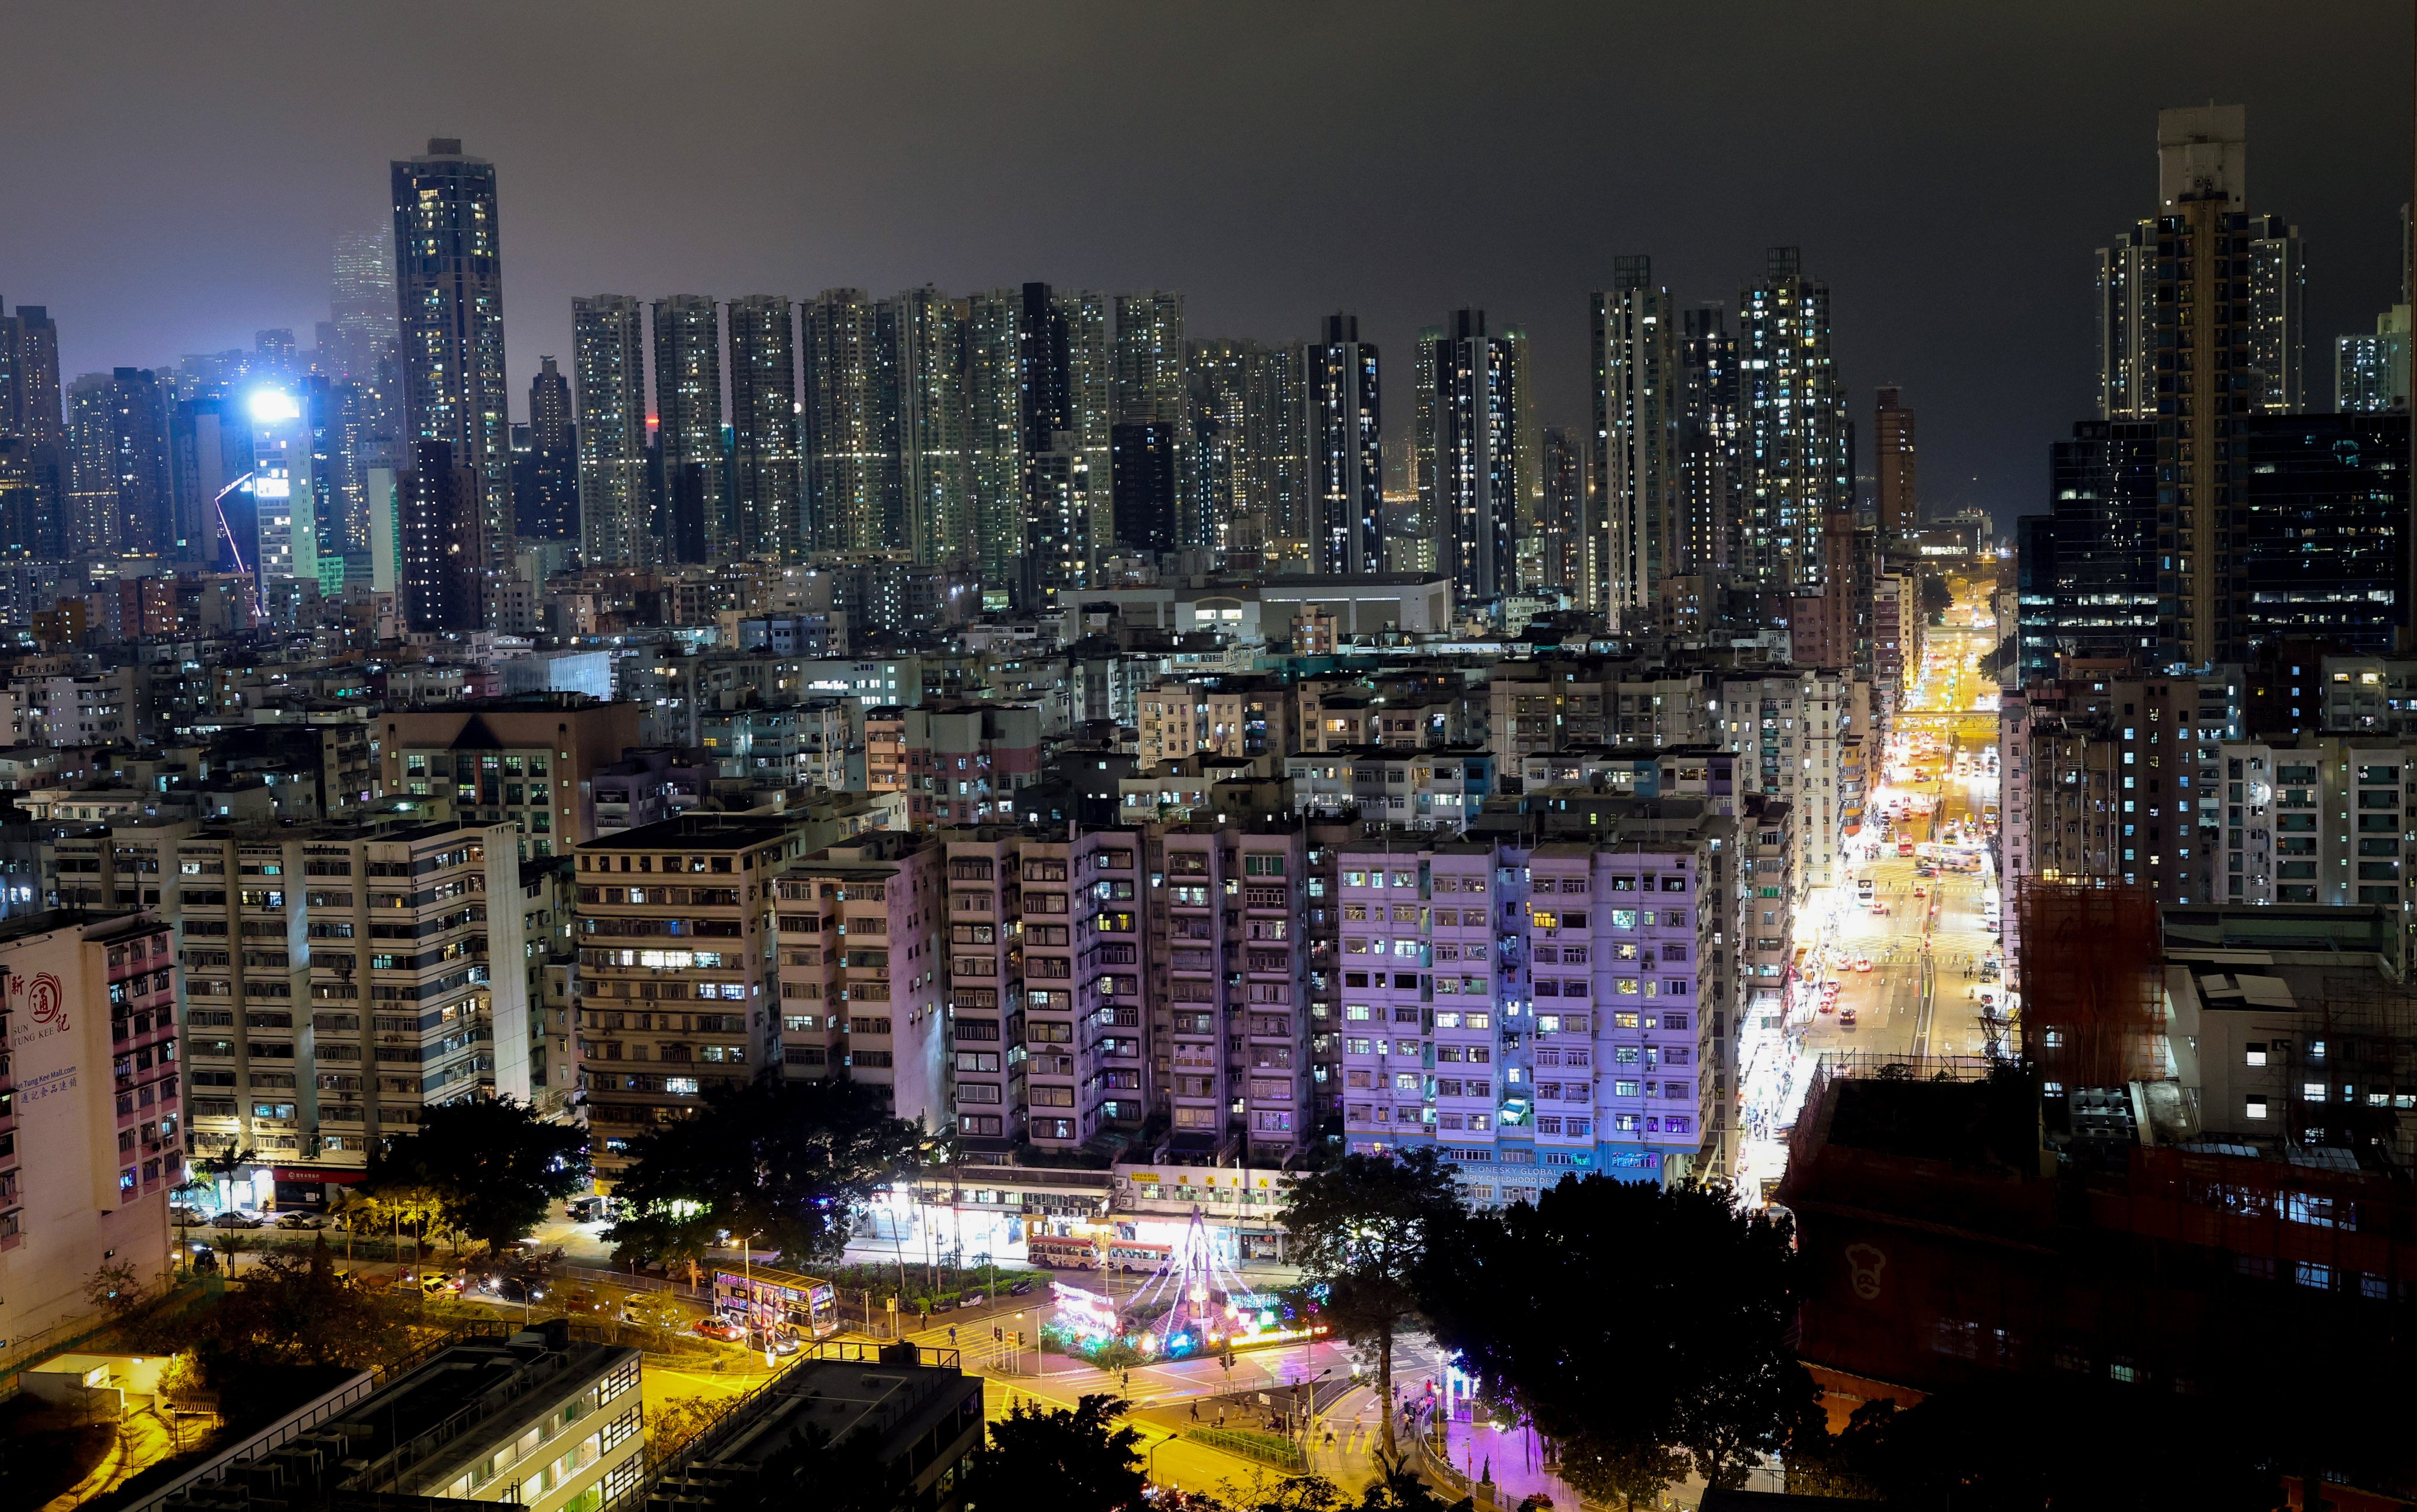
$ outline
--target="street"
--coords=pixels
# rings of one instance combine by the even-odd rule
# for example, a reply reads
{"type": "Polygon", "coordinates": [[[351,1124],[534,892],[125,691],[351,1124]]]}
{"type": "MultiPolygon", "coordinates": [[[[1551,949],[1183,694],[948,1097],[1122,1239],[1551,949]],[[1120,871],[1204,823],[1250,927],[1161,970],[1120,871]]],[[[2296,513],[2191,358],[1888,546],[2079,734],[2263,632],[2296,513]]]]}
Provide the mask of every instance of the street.
{"type": "Polygon", "coordinates": [[[1768,1194],[1785,1165],[1784,1137],[1823,1056],[1885,1061],[1938,1056],[1984,1057],[1992,1046],[1982,994],[1999,996],[1998,937],[1991,928],[1998,884],[1987,845],[1996,828],[1998,689],[1980,663],[1998,644],[1987,578],[1950,578],[1951,606],[1926,634],[1921,664],[1868,783],[1862,829],[1846,841],[1848,863],[1840,885],[1813,891],[1796,923],[1800,954],[1782,1014],[1748,1025],[1743,1051],[1744,1138],[1739,1181],[1750,1201],[1768,1194]]]}

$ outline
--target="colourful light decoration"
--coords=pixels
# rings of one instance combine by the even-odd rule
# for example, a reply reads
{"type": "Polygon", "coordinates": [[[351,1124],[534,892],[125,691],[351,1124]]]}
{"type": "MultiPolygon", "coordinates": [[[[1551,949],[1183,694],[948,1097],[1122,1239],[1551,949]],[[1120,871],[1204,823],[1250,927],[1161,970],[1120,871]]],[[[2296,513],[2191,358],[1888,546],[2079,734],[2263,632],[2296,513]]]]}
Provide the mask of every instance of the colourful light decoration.
{"type": "Polygon", "coordinates": [[[1218,1258],[1202,1212],[1196,1205],[1184,1233],[1121,1311],[1111,1297],[1058,1280],[1051,1285],[1056,1305],[1050,1325],[1089,1350],[1120,1340],[1147,1357],[1175,1359],[1224,1349],[1242,1349],[1300,1341],[1328,1335],[1329,1326],[1312,1317],[1285,1319],[1273,1299],[1254,1293],[1218,1258]],[[1156,1312],[1143,1324],[1132,1320],[1156,1312]]]}

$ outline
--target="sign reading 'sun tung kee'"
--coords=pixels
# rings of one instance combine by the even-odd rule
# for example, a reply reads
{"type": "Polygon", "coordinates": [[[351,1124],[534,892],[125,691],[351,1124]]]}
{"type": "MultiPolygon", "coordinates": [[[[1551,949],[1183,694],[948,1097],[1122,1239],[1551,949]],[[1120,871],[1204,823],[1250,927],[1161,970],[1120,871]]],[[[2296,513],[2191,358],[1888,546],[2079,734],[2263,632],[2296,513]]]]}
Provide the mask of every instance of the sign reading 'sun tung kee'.
{"type": "Polygon", "coordinates": [[[9,1048],[18,1064],[16,1096],[22,1106],[75,1088],[79,1069],[72,1062],[64,1066],[50,1064],[60,1051],[73,1050],[71,1039],[53,1046],[45,1043],[70,1035],[69,1010],[62,982],[55,973],[45,971],[28,975],[11,972],[6,976],[10,1028],[9,1048]]]}

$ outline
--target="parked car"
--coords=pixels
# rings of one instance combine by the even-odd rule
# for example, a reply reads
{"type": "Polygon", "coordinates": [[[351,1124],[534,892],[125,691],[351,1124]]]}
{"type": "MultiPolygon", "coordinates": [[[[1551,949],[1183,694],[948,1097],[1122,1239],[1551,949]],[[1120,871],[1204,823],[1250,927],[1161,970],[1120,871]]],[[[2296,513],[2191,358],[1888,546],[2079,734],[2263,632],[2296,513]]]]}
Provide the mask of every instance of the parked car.
{"type": "Polygon", "coordinates": [[[262,1228],[266,1226],[266,1220],[259,1217],[235,1209],[229,1209],[218,1215],[209,1221],[212,1228],[231,1230],[262,1228]]]}
{"type": "Polygon", "coordinates": [[[657,1293],[632,1293],[620,1303],[619,1315],[621,1323],[633,1326],[678,1329],[687,1325],[687,1315],[667,1298],[657,1293]]]}
{"type": "Polygon", "coordinates": [[[293,1231],[309,1231],[326,1229],[328,1220],[323,1216],[309,1211],[297,1210],[281,1215],[275,1225],[281,1230],[293,1231]]]}
{"type": "Polygon", "coordinates": [[[170,1207],[170,1218],[172,1226],[187,1227],[206,1225],[207,1217],[198,1208],[175,1203],[170,1207]]]}
{"type": "Polygon", "coordinates": [[[694,1326],[694,1332],[704,1337],[726,1342],[742,1342],[746,1337],[746,1331],[737,1324],[720,1317],[714,1317],[699,1321],[694,1326]]]}
{"type": "Polygon", "coordinates": [[[555,1298],[556,1302],[566,1312],[599,1313],[605,1312],[610,1305],[605,1297],[589,1289],[582,1287],[570,1290],[555,1298]]]}
{"type": "Polygon", "coordinates": [[[799,1353],[801,1346],[794,1336],[777,1333],[766,1333],[760,1330],[752,1332],[747,1336],[748,1346],[752,1350],[770,1353],[777,1357],[792,1355],[799,1353]]]}

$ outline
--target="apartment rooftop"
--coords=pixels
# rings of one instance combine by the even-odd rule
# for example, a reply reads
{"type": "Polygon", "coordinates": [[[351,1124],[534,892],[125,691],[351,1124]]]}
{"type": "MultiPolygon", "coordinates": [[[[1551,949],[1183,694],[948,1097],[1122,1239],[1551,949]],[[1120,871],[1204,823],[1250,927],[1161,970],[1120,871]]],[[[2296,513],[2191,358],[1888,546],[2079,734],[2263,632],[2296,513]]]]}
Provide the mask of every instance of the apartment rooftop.
{"type": "Polygon", "coordinates": [[[763,815],[691,812],[580,844],[582,851],[668,850],[672,849],[740,851],[786,838],[798,825],[794,818],[763,815]]]}
{"type": "Polygon", "coordinates": [[[93,937],[104,940],[117,933],[135,933],[156,927],[156,921],[135,910],[98,910],[56,909],[12,916],[0,921],[0,944],[69,929],[88,929],[114,924],[120,927],[93,937]]]}

